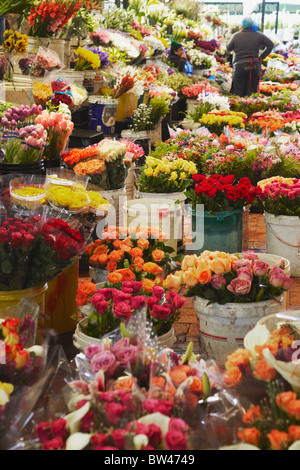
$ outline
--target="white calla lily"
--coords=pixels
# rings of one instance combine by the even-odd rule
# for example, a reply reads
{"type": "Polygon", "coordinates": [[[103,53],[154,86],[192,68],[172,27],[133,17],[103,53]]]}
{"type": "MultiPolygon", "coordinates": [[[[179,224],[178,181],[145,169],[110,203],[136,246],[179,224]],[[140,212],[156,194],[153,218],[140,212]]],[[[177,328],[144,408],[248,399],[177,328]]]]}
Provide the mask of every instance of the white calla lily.
{"type": "Polygon", "coordinates": [[[262,346],[268,342],[270,335],[270,333],[268,329],[265,325],[256,324],[256,325],[253,329],[248,332],[244,338],[244,347],[248,350],[249,350],[253,358],[257,356],[256,347],[257,346],[262,346]]]}
{"type": "Polygon", "coordinates": [[[82,450],[88,445],[90,441],[91,435],[86,433],[77,432],[69,436],[69,437],[66,442],[66,450],[82,450]]]}
{"type": "Polygon", "coordinates": [[[69,400],[67,405],[69,410],[72,412],[76,410],[77,408],[77,403],[82,400],[89,400],[91,399],[91,395],[87,395],[82,393],[80,394],[74,393],[73,395],[72,393],[70,400],[69,400]]]}
{"type": "Polygon", "coordinates": [[[78,432],[80,424],[81,419],[86,415],[90,408],[90,403],[88,400],[82,407],[75,411],[69,414],[64,417],[67,423],[67,427],[69,430],[70,434],[72,434],[78,432]]]}
{"type": "Polygon", "coordinates": [[[218,449],[222,451],[223,450],[235,451],[235,450],[239,451],[246,450],[244,451],[253,450],[260,450],[259,448],[253,445],[245,443],[239,443],[239,444],[228,446],[224,446],[218,449]]]}
{"type": "Polygon", "coordinates": [[[149,441],[147,436],[144,434],[136,434],[133,439],[134,449],[137,450],[141,450],[142,447],[146,447],[147,446],[149,441]]]}
{"type": "Polygon", "coordinates": [[[264,349],[263,354],[269,366],[273,368],[291,385],[293,389],[296,393],[300,393],[300,362],[285,362],[274,359],[276,358],[272,354],[269,349],[264,349]]]}
{"type": "Polygon", "coordinates": [[[44,352],[44,348],[42,346],[38,345],[35,345],[27,349],[28,354],[33,353],[37,356],[42,356],[43,352],[44,352]]]}
{"type": "Polygon", "coordinates": [[[289,450],[300,450],[300,440],[298,440],[294,442],[288,449],[289,450]]]}
{"type": "Polygon", "coordinates": [[[9,397],[7,393],[1,388],[0,389],[0,405],[3,406],[7,403],[8,403],[9,399],[9,397]]]}
{"type": "Polygon", "coordinates": [[[160,427],[160,428],[162,432],[163,436],[168,432],[168,429],[170,418],[166,416],[159,412],[149,414],[139,419],[138,422],[148,425],[153,423],[160,427]]]}

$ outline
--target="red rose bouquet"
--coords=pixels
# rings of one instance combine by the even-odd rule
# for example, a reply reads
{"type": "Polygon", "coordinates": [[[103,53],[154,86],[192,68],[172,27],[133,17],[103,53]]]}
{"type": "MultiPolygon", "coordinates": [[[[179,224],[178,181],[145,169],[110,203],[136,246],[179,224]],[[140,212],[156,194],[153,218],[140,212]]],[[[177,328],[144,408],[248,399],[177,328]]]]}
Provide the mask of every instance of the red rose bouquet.
{"type": "Polygon", "coordinates": [[[0,225],[0,262],[1,266],[0,275],[0,289],[6,291],[24,289],[40,285],[51,280],[57,276],[68,266],[75,262],[81,255],[85,248],[84,241],[79,231],[73,230],[67,222],[55,218],[43,219],[39,216],[33,216],[26,220],[14,217],[11,218],[7,217],[0,225]]]}
{"type": "Polygon", "coordinates": [[[252,204],[261,192],[260,188],[252,185],[250,180],[246,177],[236,181],[234,175],[230,175],[224,176],[215,174],[207,177],[200,174],[196,175],[193,175],[194,184],[194,188],[186,191],[186,195],[191,201],[194,210],[197,204],[204,204],[204,210],[210,212],[211,216],[216,212],[233,210],[241,208],[248,204],[252,204]]]}

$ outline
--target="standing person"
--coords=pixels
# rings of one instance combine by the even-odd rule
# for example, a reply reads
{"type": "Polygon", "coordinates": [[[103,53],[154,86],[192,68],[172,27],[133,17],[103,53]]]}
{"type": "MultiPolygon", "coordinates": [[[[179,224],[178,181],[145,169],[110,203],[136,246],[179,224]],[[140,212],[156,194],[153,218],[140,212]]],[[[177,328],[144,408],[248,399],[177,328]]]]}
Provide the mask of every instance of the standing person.
{"type": "Polygon", "coordinates": [[[187,58],[185,54],[184,49],[182,45],[176,41],[172,41],[171,46],[171,51],[169,56],[168,59],[173,65],[173,66],[179,70],[179,72],[184,72],[185,66],[187,62],[187,58]]]}
{"type": "Polygon", "coordinates": [[[230,41],[226,47],[229,52],[234,51],[233,64],[233,78],[232,82],[231,93],[243,97],[258,92],[258,88],[261,71],[261,62],[270,54],[275,44],[266,36],[257,30],[257,27],[251,18],[245,18],[242,22],[242,29],[238,33],[234,34],[230,41]]]}

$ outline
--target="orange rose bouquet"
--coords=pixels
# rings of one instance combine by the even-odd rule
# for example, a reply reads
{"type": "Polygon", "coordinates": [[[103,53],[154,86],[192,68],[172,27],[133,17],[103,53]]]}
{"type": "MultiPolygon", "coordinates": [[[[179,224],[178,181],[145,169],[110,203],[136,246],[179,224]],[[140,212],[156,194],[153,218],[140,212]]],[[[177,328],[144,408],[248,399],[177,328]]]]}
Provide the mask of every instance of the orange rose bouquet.
{"type": "Polygon", "coordinates": [[[205,299],[211,303],[215,302],[219,304],[256,302],[275,299],[281,296],[283,292],[289,289],[293,283],[292,279],[278,266],[272,266],[260,259],[258,254],[251,251],[244,252],[239,256],[217,251],[213,252],[205,251],[199,255],[188,255],[182,260],[181,271],[169,275],[166,280],[166,287],[177,287],[184,286],[188,288],[186,296],[198,296],[205,299]]]}
{"type": "Polygon", "coordinates": [[[160,276],[163,272],[164,268],[168,269],[171,261],[170,254],[172,249],[165,245],[166,236],[160,229],[153,227],[137,228],[134,232],[125,227],[107,227],[102,234],[102,238],[90,243],[85,251],[85,255],[89,261],[89,265],[93,268],[99,268],[107,271],[107,274],[116,272],[122,275],[122,280],[130,280],[134,279],[139,280],[144,277],[155,279],[156,276],[160,276]],[[128,273],[129,267],[133,274],[128,273]]]}

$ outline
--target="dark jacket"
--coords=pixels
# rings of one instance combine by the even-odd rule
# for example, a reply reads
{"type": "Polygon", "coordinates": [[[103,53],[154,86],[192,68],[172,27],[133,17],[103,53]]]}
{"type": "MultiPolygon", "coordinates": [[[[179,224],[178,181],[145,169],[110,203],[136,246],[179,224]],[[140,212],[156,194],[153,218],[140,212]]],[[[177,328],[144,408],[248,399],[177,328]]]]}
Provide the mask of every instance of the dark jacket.
{"type": "Polygon", "coordinates": [[[270,53],[274,47],[274,43],[266,36],[262,33],[258,31],[255,32],[250,29],[244,29],[239,32],[233,35],[230,41],[226,47],[228,52],[232,51],[234,52],[233,63],[243,62],[244,61],[251,57],[252,59],[257,60],[259,58],[263,59],[267,57],[270,53]],[[260,50],[264,51],[260,54],[260,50]]]}
{"type": "Polygon", "coordinates": [[[185,65],[187,61],[187,58],[183,57],[178,56],[180,55],[172,54],[172,52],[169,56],[169,62],[171,62],[174,67],[180,71],[178,72],[183,72],[184,70],[185,65]]]}

